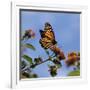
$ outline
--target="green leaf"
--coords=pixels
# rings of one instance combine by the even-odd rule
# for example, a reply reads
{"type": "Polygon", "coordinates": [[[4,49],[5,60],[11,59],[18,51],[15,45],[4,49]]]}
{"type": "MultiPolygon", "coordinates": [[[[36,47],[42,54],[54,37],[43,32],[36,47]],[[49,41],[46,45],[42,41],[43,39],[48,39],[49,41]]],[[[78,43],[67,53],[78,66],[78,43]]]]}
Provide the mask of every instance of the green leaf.
{"type": "Polygon", "coordinates": [[[36,58],[34,58],[35,65],[36,64],[38,64],[42,62],[42,58],[40,57],[36,58]]]}
{"type": "Polygon", "coordinates": [[[36,74],[32,74],[32,78],[38,78],[38,75],[36,74]]]}
{"type": "Polygon", "coordinates": [[[37,65],[33,64],[32,63],[31,68],[35,68],[36,66],[37,65]]]}
{"type": "Polygon", "coordinates": [[[57,68],[61,68],[62,65],[60,64],[56,64],[57,68]]]}
{"type": "Polygon", "coordinates": [[[25,73],[21,73],[21,78],[29,78],[30,77],[29,73],[23,72],[25,73]]]}
{"type": "Polygon", "coordinates": [[[54,66],[51,66],[49,67],[50,75],[53,77],[57,75],[57,67],[53,65],[54,66]]]}
{"type": "Polygon", "coordinates": [[[51,71],[50,74],[53,78],[54,77],[57,75],[57,72],[55,71],[51,71]]]}
{"type": "Polygon", "coordinates": [[[27,55],[23,55],[23,58],[27,60],[31,65],[32,63],[32,58],[27,55]]]}
{"type": "Polygon", "coordinates": [[[29,48],[35,51],[36,50],[34,46],[31,44],[27,43],[25,46],[28,48],[29,48]]]}
{"type": "Polygon", "coordinates": [[[62,65],[60,61],[56,59],[54,59],[53,62],[57,67],[58,68],[60,68],[62,65]]]}
{"type": "Polygon", "coordinates": [[[80,70],[76,70],[71,72],[67,75],[70,76],[80,76],[80,70]]]}

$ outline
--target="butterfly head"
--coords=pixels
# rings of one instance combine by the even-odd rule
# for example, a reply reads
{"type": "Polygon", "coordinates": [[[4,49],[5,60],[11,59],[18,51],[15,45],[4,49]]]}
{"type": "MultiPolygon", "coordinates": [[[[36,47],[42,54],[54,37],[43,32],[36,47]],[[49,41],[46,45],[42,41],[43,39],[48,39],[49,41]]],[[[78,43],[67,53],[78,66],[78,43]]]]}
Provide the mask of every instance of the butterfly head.
{"type": "Polygon", "coordinates": [[[49,22],[46,22],[45,25],[45,27],[50,26],[51,26],[49,22]]]}
{"type": "Polygon", "coordinates": [[[47,23],[46,21],[44,30],[52,29],[52,27],[50,23],[48,21],[47,23]]]}

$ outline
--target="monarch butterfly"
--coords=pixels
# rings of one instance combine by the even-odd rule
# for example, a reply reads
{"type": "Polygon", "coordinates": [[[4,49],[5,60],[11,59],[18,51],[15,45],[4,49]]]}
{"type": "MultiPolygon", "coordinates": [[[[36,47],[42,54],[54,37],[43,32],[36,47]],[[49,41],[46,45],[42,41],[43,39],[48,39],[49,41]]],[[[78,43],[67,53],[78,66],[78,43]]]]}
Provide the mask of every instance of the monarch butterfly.
{"type": "Polygon", "coordinates": [[[54,33],[51,25],[47,22],[48,23],[45,23],[44,31],[42,30],[40,30],[40,32],[41,38],[39,42],[40,42],[41,46],[45,49],[47,49],[51,47],[51,46],[56,44],[58,42],[56,42],[54,33]]]}
{"type": "Polygon", "coordinates": [[[41,46],[45,49],[49,49],[55,53],[56,55],[60,60],[65,59],[64,53],[56,46],[57,42],[55,39],[55,36],[51,25],[47,22],[46,24],[45,22],[45,25],[44,30],[40,30],[40,32],[41,38],[39,42],[40,42],[41,46]]]}

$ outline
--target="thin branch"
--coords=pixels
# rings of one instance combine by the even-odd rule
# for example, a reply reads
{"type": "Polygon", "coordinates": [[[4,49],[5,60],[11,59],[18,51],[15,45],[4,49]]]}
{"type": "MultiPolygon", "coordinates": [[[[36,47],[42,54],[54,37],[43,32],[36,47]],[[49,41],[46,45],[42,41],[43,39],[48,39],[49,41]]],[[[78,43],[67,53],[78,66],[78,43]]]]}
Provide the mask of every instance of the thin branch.
{"type": "MultiPolygon", "coordinates": [[[[53,61],[51,60],[50,60],[50,56],[49,58],[37,64],[33,64],[29,67],[32,68],[34,65],[35,67],[48,61],[53,61]]],[[[54,55],[55,56],[51,57],[52,58],[56,56],[54,55]]],[[[77,57],[80,58],[80,56],[77,57]]]]}
{"type": "Polygon", "coordinates": [[[47,59],[37,64],[34,64],[30,66],[31,69],[33,66],[37,66],[46,62],[50,60],[50,58],[47,59]]]}

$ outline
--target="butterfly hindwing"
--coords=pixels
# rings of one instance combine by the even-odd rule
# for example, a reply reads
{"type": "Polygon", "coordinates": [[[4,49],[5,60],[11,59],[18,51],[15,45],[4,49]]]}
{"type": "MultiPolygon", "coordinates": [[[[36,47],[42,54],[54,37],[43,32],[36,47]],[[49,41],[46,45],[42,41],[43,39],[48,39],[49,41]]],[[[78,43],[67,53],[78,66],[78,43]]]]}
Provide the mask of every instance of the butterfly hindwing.
{"type": "Polygon", "coordinates": [[[48,49],[52,44],[53,43],[43,40],[45,39],[40,39],[40,41],[39,41],[42,47],[46,49],[48,49]]]}

